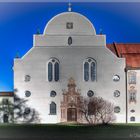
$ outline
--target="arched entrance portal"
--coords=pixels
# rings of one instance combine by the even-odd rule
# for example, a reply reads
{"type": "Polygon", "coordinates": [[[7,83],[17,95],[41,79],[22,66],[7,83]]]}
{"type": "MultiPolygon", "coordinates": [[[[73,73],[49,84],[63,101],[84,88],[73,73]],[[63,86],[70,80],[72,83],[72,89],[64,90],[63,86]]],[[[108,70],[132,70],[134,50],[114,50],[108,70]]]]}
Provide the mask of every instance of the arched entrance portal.
{"type": "Polygon", "coordinates": [[[67,121],[77,121],[77,109],[75,108],[68,108],[67,111],[67,121]]]}
{"type": "Polygon", "coordinates": [[[81,122],[82,117],[81,113],[79,109],[80,103],[81,105],[82,96],[80,94],[80,90],[77,89],[76,91],[76,86],[75,82],[73,78],[70,78],[67,87],[68,85],[68,91],[64,90],[63,91],[63,99],[61,103],[61,122],[81,122]]]}

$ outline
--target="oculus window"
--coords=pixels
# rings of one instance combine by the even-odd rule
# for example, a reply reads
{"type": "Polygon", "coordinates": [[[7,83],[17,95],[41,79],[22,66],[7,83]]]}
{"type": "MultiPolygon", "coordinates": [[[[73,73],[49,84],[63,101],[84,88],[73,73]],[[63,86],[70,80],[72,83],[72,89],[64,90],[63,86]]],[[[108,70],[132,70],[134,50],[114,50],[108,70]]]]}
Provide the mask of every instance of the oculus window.
{"type": "Polygon", "coordinates": [[[25,115],[30,114],[31,111],[29,107],[27,107],[26,109],[25,107],[24,113],[25,115]]]}
{"type": "Polygon", "coordinates": [[[88,98],[89,97],[92,97],[94,94],[95,93],[91,90],[90,89],[87,93],[88,98]]]}
{"type": "Polygon", "coordinates": [[[25,90],[25,95],[26,97],[30,97],[31,96],[31,92],[27,90],[26,92],[25,90]]]}
{"type": "Polygon", "coordinates": [[[56,96],[56,92],[55,91],[51,91],[50,93],[50,97],[55,97],[56,96]]]}
{"type": "Polygon", "coordinates": [[[120,91],[119,90],[115,90],[114,93],[114,97],[119,97],[120,95],[120,91]]]}
{"type": "Polygon", "coordinates": [[[120,112],[120,108],[121,107],[118,106],[114,107],[114,111],[115,113],[119,113],[120,112]]]}
{"type": "Polygon", "coordinates": [[[133,109],[129,111],[132,113],[134,113],[136,111],[133,109]]]}
{"type": "Polygon", "coordinates": [[[120,81],[120,76],[116,74],[116,75],[113,76],[113,81],[116,82],[120,81]]]}

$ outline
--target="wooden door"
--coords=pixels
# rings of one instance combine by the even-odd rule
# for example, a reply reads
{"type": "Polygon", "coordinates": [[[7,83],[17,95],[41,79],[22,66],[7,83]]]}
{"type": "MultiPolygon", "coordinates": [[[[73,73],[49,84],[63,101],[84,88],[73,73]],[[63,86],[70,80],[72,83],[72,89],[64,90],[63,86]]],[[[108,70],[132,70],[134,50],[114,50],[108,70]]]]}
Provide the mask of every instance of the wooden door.
{"type": "Polygon", "coordinates": [[[77,112],[76,108],[68,108],[67,113],[67,121],[77,121],[77,112]]]}

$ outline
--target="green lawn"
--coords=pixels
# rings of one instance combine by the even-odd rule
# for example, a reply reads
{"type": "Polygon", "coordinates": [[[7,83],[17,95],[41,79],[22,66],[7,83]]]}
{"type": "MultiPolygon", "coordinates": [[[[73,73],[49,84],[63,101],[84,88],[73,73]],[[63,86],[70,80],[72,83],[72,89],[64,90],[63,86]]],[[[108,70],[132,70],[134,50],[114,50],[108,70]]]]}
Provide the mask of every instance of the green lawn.
{"type": "Polygon", "coordinates": [[[83,140],[102,139],[100,138],[106,139],[104,138],[113,140],[113,138],[121,139],[119,138],[133,139],[135,138],[140,139],[140,124],[119,124],[104,126],[96,126],[76,125],[32,125],[17,125],[1,124],[0,127],[0,138],[36,138],[40,139],[43,138],[53,140],[57,140],[55,139],[62,140],[83,140]]]}

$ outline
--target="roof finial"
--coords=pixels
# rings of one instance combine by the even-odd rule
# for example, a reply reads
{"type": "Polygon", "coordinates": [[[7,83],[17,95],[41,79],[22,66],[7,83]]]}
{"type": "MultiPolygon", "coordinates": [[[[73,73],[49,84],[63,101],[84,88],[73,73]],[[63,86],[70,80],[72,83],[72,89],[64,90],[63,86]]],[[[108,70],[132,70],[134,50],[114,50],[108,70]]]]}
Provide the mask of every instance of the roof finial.
{"type": "Polygon", "coordinates": [[[19,53],[17,51],[15,58],[19,58],[19,53]]]}
{"type": "Polygon", "coordinates": [[[101,36],[103,34],[103,30],[104,29],[100,28],[99,33],[101,36]]]}
{"type": "Polygon", "coordinates": [[[41,34],[40,33],[40,29],[38,28],[36,32],[37,35],[41,34]]]}
{"type": "Polygon", "coordinates": [[[71,6],[73,5],[69,2],[68,5],[68,11],[71,12],[72,10],[71,6]]]}

